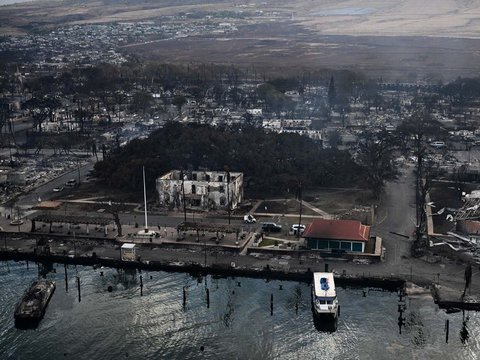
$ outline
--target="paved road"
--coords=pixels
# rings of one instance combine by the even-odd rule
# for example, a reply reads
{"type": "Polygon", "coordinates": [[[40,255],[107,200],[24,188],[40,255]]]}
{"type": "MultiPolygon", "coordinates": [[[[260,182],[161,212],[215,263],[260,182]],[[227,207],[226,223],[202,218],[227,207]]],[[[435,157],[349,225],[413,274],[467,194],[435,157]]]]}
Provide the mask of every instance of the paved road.
{"type": "Polygon", "coordinates": [[[413,167],[408,167],[402,171],[402,174],[397,183],[388,183],[382,197],[380,206],[377,210],[377,215],[375,221],[375,225],[372,230],[372,234],[382,237],[384,246],[387,252],[386,259],[387,263],[394,266],[398,266],[406,262],[402,257],[410,256],[410,250],[412,239],[406,238],[411,236],[415,229],[415,223],[416,219],[415,210],[415,200],[413,167]],[[392,233],[392,232],[405,235],[401,236],[392,233]]]}
{"type": "MultiPolygon", "coordinates": [[[[21,206],[33,205],[37,203],[39,198],[42,200],[46,200],[52,197],[53,193],[53,188],[60,187],[64,186],[67,181],[72,178],[77,180],[77,182],[80,177],[80,182],[85,181],[87,173],[92,170],[94,165],[94,161],[92,160],[87,164],[78,168],[68,172],[58,177],[47,183],[40,186],[34,190],[29,193],[19,197],[17,204],[21,206]]],[[[66,194],[69,190],[65,187],[64,191],[66,194]]]]}

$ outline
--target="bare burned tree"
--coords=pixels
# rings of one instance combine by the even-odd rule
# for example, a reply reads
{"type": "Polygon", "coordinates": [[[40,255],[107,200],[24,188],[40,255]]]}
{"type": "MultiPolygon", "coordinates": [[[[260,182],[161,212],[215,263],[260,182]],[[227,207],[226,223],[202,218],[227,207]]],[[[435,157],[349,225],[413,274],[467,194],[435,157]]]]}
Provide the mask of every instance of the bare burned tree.
{"type": "Polygon", "coordinates": [[[126,210],[126,205],[122,202],[116,202],[110,199],[106,204],[105,208],[105,212],[106,212],[111,215],[112,215],[113,220],[117,229],[117,236],[119,237],[123,236],[122,229],[122,225],[120,219],[120,213],[126,210]]]}
{"type": "Polygon", "coordinates": [[[3,130],[6,126],[8,122],[10,119],[11,114],[10,105],[6,102],[1,100],[0,105],[0,136],[3,136],[3,130]]]}
{"type": "Polygon", "coordinates": [[[356,158],[356,162],[359,166],[364,180],[368,185],[376,199],[379,199],[382,192],[385,186],[386,182],[396,180],[400,174],[395,159],[395,154],[398,148],[396,138],[384,130],[377,132],[364,132],[359,138],[359,150],[356,158]]]}
{"type": "Polygon", "coordinates": [[[411,116],[402,123],[398,129],[404,144],[404,150],[406,154],[410,153],[415,158],[416,164],[415,172],[416,176],[416,238],[413,251],[416,253],[421,254],[426,245],[422,240],[422,236],[426,223],[425,207],[427,194],[430,187],[433,176],[436,172],[434,164],[428,160],[431,149],[428,144],[429,138],[434,137],[438,138],[443,136],[445,132],[438,121],[434,120],[427,108],[418,108],[413,111],[411,116]]]}
{"type": "Polygon", "coordinates": [[[29,110],[33,120],[34,127],[41,135],[42,129],[42,125],[46,119],[50,119],[50,121],[53,121],[54,115],[55,110],[61,106],[61,102],[57,98],[53,97],[46,97],[42,98],[33,98],[23,103],[23,108],[29,110]]]}

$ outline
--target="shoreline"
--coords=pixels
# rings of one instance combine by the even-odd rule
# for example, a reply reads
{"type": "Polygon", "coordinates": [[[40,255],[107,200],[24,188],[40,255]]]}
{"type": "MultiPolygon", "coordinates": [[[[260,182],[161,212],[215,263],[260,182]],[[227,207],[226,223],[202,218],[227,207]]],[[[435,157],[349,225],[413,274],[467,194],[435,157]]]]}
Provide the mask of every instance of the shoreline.
{"type": "MultiPolygon", "coordinates": [[[[480,301],[474,296],[463,297],[461,289],[462,279],[457,276],[447,282],[443,280],[440,286],[440,272],[437,281],[428,274],[420,276],[420,268],[415,269],[415,275],[411,266],[410,274],[392,272],[393,266],[385,263],[357,264],[337,258],[310,258],[306,254],[298,253],[298,257],[284,254],[280,250],[277,255],[255,254],[244,255],[228,249],[210,248],[201,250],[184,247],[171,248],[159,245],[145,244],[138,244],[136,261],[122,261],[120,255],[120,242],[107,238],[81,238],[73,239],[63,236],[52,236],[48,241],[48,250],[38,244],[38,237],[32,234],[4,233],[5,238],[0,241],[0,245],[4,245],[0,250],[0,261],[30,261],[44,263],[72,264],[90,266],[103,266],[113,268],[132,268],[144,270],[189,273],[195,276],[208,275],[223,277],[237,277],[260,278],[270,280],[296,281],[310,283],[314,272],[320,271],[333,272],[338,286],[379,288],[388,291],[408,290],[410,284],[414,284],[423,288],[424,293],[428,293],[437,306],[448,311],[473,310],[480,311],[480,301]],[[16,246],[6,247],[7,242],[16,246]],[[55,252],[55,246],[63,251],[55,252]]],[[[442,280],[447,275],[442,273],[442,280]]]]}
{"type": "MultiPolygon", "coordinates": [[[[294,281],[310,283],[314,272],[309,269],[303,272],[297,272],[274,270],[267,267],[259,269],[250,268],[227,267],[216,263],[206,267],[198,264],[189,263],[165,263],[158,261],[123,261],[119,259],[105,258],[93,256],[88,257],[84,256],[74,257],[59,255],[37,255],[33,253],[29,253],[14,251],[6,251],[0,250],[0,261],[31,261],[43,263],[52,263],[71,264],[89,266],[94,266],[98,265],[113,268],[132,268],[144,270],[174,272],[178,272],[203,275],[210,275],[224,277],[237,277],[260,278],[271,280],[277,280],[294,281]]],[[[376,288],[391,291],[396,291],[404,287],[407,281],[397,277],[359,276],[351,275],[336,275],[335,280],[339,286],[367,287],[376,288]]]]}

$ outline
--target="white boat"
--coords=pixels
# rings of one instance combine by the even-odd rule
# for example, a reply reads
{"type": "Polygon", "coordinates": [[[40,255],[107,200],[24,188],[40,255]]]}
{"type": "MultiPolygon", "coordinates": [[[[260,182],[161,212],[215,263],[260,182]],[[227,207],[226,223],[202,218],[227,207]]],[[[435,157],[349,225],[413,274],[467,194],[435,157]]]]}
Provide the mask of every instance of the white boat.
{"type": "Polygon", "coordinates": [[[313,277],[312,296],[312,302],[314,314],[318,316],[322,316],[331,317],[332,319],[336,319],[338,315],[338,303],[334,280],[333,273],[321,272],[315,272],[313,277]]]}

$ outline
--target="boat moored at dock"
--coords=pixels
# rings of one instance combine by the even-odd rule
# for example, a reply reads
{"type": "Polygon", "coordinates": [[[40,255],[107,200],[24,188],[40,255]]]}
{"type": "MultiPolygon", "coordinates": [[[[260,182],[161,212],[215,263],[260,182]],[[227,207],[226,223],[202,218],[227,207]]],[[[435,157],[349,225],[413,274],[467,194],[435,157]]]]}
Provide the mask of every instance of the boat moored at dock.
{"type": "Polygon", "coordinates": [[[55,282],[48,280],[38,280],[33,282],[20,301],[17,305],[14,314],[15,326],[19,328],[25,328],[36,327],[45,314],[46,308],[55,289],[55,282]]]}
{"type": "Polygon", "coordinates": [[[312,307],[315,316],[321,318],[325,317],[334,320],[336,320],[338,316],[338,306],[339,308],[334,281],[333,273],[320,272],[316,272],[313,274],[312,297],[312,307]]]}

